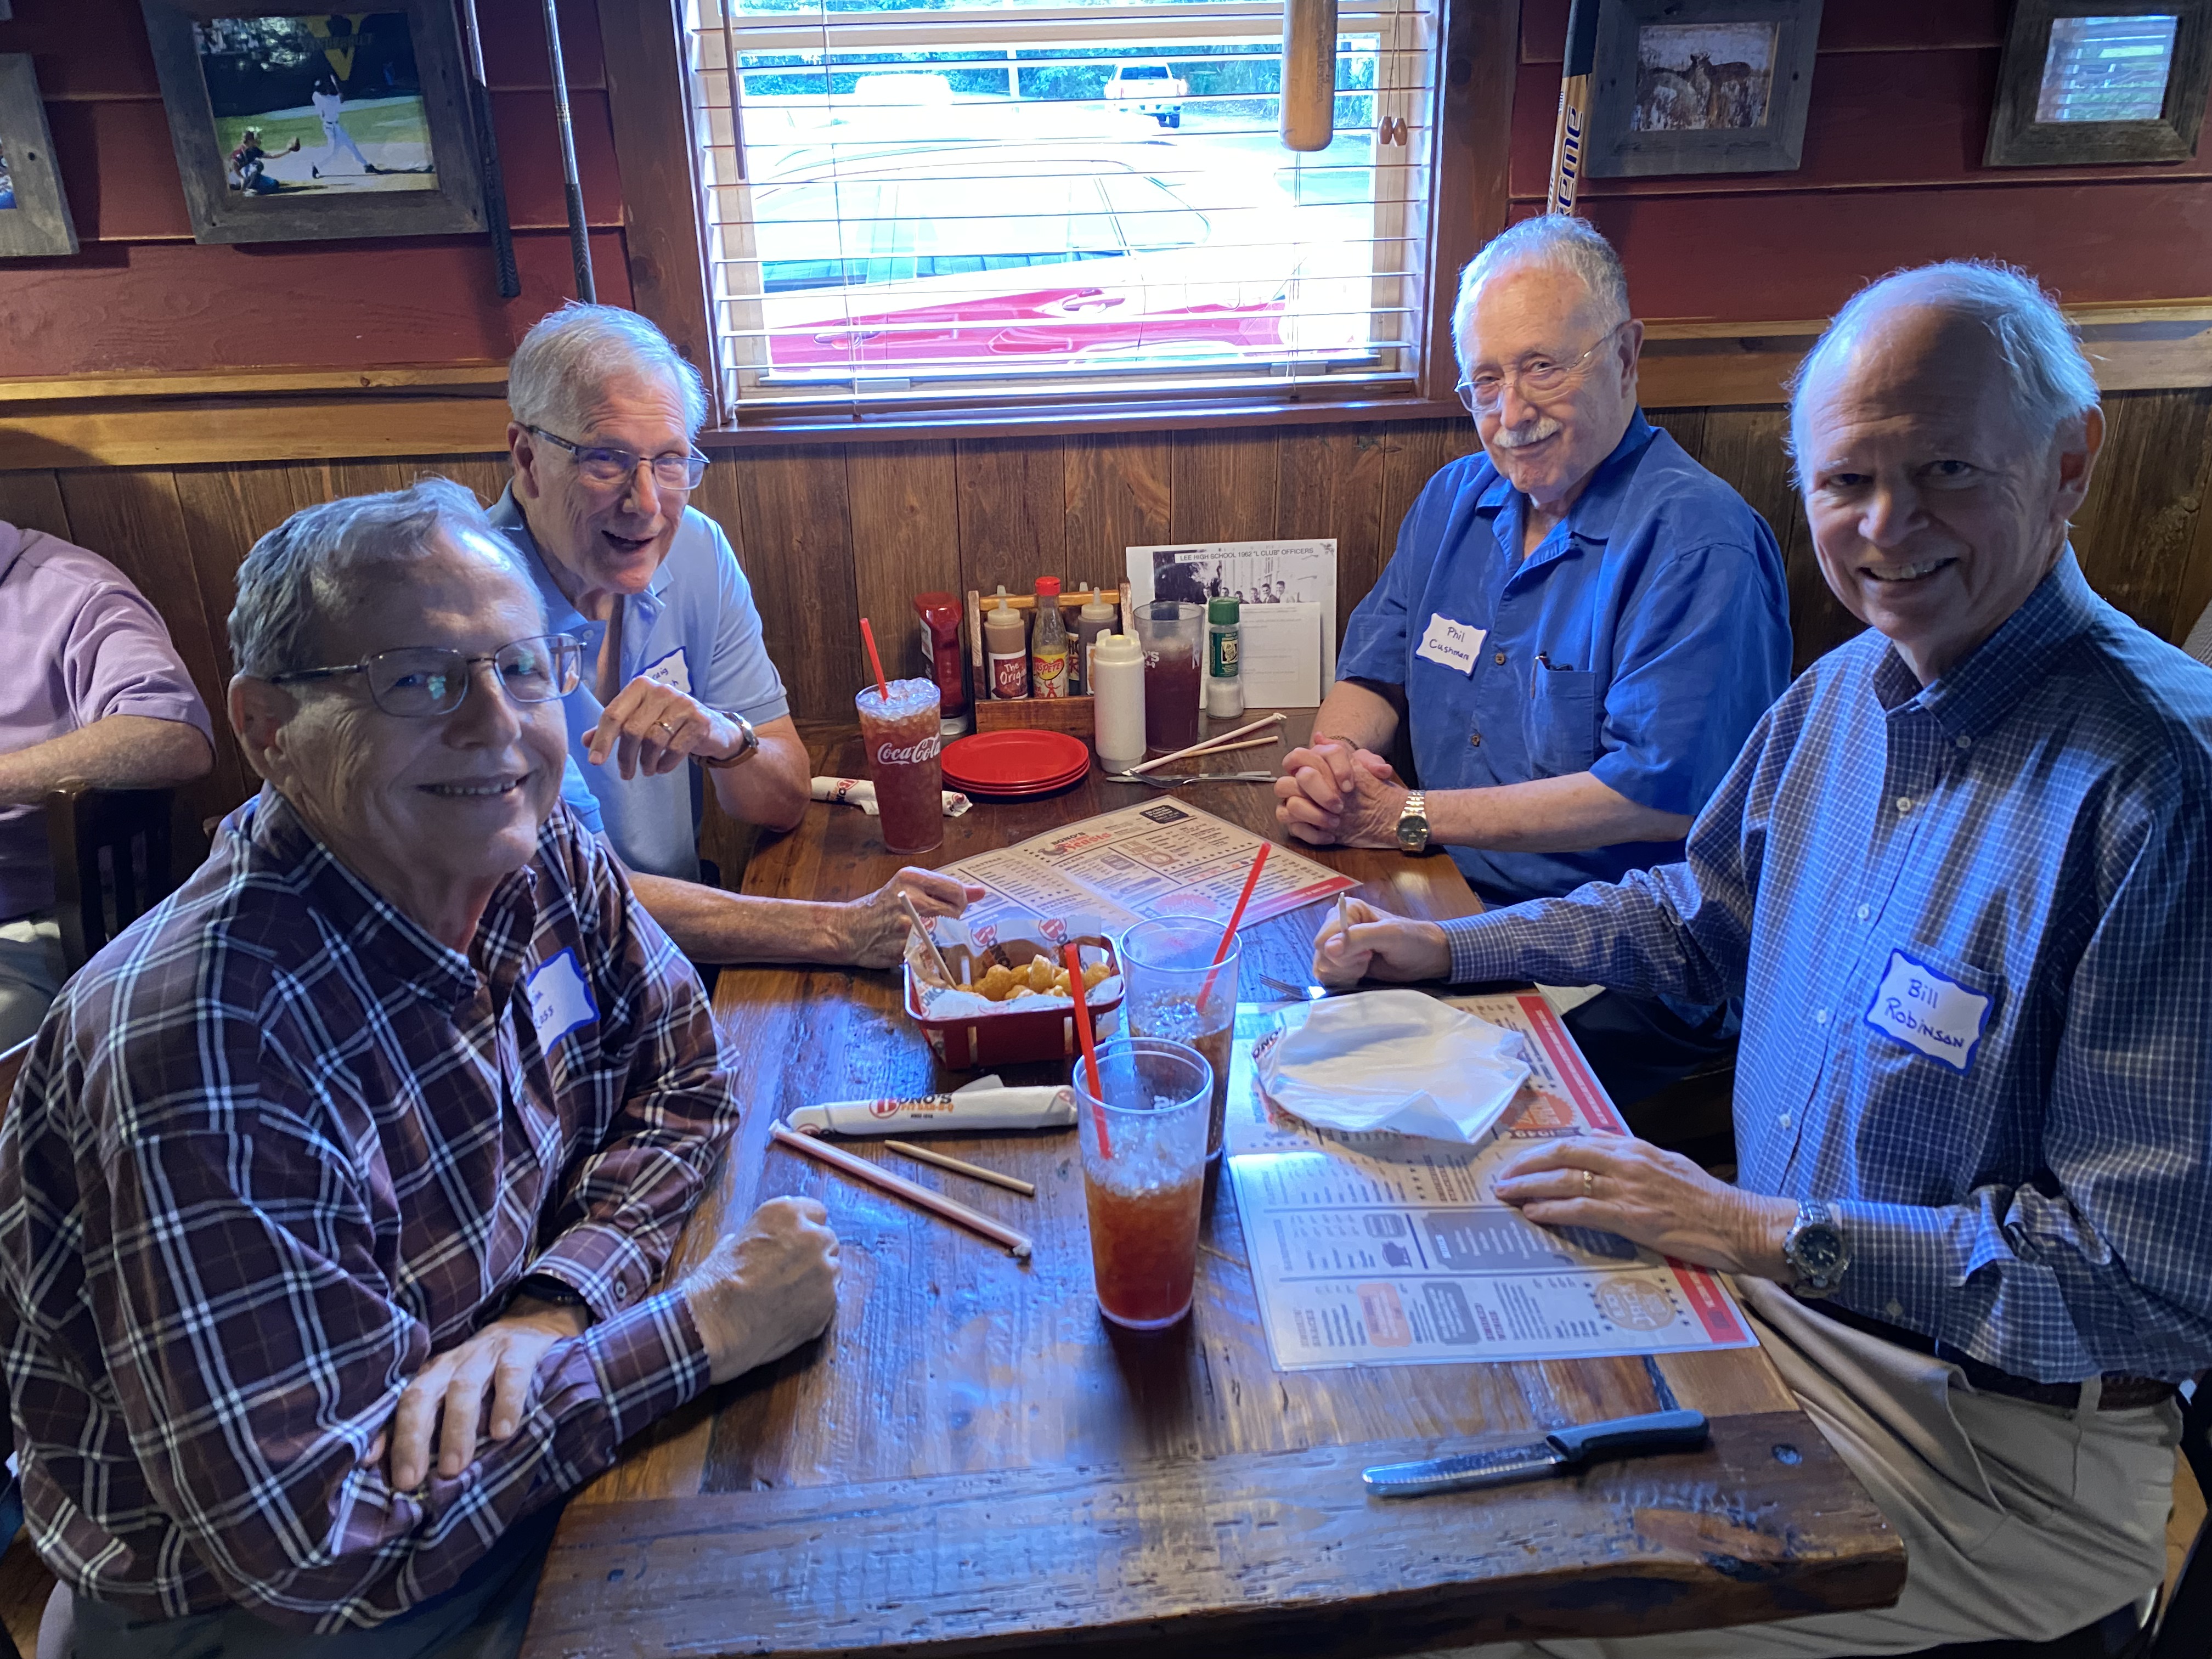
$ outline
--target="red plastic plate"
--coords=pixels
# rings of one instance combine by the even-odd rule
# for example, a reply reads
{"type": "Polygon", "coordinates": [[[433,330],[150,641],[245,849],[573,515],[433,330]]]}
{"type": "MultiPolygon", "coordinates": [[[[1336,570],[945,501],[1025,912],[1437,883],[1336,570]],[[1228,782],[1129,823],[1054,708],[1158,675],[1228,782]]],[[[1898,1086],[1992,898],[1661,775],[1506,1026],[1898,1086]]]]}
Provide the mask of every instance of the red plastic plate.
{"type": "Polygon", "coordinates": [[[1088,769],[1091,758],[1088,744],[1071,734],[1042,730],[1014,730],[963,737],[944,747],[939,758],[943,775],[952,787],[992,793],[1048,788],[1074,781],[1088,769]]]}

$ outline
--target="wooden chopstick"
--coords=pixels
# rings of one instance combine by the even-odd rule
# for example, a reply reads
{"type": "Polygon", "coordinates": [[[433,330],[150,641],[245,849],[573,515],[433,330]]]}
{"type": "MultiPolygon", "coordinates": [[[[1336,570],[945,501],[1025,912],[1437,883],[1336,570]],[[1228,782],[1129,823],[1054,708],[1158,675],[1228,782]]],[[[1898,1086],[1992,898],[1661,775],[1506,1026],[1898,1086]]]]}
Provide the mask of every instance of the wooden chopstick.
{"type": "Polygon", "coordinates": [[[851,1177],[878,1187],[935,1214],[965,1226],[1006,1246],[1017,1259],[1028,1259],[1033,1255],[1033,1242],[1025,1235],[1001,1224],[975,1210],[882,1169],[873,1164],[812,1138],[798,1133],[779,1122],[771,1130],[772,1139],[792,1151],[828,1164],[851,1177]]]}
{"type": "Polygon", "coordinates": [[[901,888],[899,897],[914,927],[922,938],[944,982],[950,987],[956,982],[927,924],[912,901],[910,895],[901,888]]]}
{"type": "Polygon", "coordinates": [[[1034,1196],[1036,1189],[1033,1183],[993,1170],[970,1164],[943,1153],[898,1139],[886,1139],[882,1144],[888,1149],[913,1158],[1029,1196],[1034,1196]]]}
{"type": "Polygon", "coordinates": [[[1231,732],[1214,737],[1184,749],[1127,769],[1123,775],[1140,775],[1176,761],[1226,748],[1231,740],[1247,737],[1264,727],[1279,726],[1288,716],[1279,711],[1231,732]]]}

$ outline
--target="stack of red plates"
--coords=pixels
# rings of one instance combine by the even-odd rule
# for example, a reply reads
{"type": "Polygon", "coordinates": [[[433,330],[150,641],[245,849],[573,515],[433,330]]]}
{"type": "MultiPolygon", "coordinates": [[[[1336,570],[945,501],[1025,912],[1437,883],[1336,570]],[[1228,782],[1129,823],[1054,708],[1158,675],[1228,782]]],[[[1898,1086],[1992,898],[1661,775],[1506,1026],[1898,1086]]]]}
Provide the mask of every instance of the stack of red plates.
{"type": "Polygon", "coordinates": [[[1091,756],[1087,744],[1070,734],[1046,730],[1009,730],[963,737],[943,747],[939,762],[945,787],[966,793],[1004,799],[1042,795],[1070,786],[1088,772],[1091,756]]]}

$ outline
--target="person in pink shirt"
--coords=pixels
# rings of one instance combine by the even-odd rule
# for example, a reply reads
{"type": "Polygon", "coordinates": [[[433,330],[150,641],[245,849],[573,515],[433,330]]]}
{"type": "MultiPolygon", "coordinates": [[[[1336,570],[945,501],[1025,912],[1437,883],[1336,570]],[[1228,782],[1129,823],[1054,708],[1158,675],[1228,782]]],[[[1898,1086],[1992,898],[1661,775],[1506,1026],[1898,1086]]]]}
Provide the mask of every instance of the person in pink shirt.
{"type": "Polygon", "coordinates": [[[203,776],[213,763],[210,718],[158,615],[118,568],[95,554],[46,533],[0,522],[0,653],[11,667],[0,679],[0,1051],[31,1036],[64,977],[43,804],[46,793],[68,779],[116,788],[171,787],[203,776]]]}

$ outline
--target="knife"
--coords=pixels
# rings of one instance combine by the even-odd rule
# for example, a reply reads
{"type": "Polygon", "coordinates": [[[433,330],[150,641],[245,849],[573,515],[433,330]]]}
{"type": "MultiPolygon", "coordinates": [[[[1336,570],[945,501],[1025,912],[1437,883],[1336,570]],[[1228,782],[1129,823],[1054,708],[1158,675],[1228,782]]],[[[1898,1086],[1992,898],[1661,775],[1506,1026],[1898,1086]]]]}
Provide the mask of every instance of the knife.
{"type": "Polygon", "coordinates": [[[1381,1498],[1405,1498],[1507,1484],[1557,1474],[1599,1460],[1704,1447],[1710,1435],[1706,1419],[1698,1411],[1678,1410],[1559,1429],[1534,1443],[1474,1453],[1368,1468],[1362,1475],[1369,1492],[1381,1498]]]}

